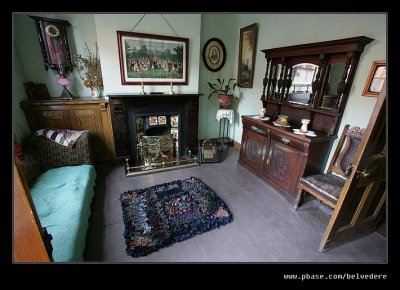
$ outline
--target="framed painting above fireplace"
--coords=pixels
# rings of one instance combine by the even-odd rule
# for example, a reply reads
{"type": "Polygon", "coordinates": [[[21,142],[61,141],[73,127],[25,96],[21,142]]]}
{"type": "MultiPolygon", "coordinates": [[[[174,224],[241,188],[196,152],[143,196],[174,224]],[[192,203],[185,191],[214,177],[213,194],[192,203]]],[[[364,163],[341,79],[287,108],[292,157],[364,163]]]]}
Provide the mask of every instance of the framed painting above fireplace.
{"type": "Polygon", "coordinates": [[[189,39],[185,38],[157,35],[129,32],[117,31],[121,79],[122,85],[137,85],[141,84],[160,85],[188,85],[188,61],[189,39]]]}

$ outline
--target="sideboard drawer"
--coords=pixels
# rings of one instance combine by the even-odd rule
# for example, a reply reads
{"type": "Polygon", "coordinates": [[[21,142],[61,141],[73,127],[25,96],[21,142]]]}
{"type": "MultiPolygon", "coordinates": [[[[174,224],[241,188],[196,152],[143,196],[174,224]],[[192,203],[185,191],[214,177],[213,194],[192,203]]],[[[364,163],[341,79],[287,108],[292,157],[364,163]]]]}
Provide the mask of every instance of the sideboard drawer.
{"type": "Polygon", "coordinates": [[[298,150],[302,152],[306,152],[305,146],[303,145],[307,144],[303,141],[287,135],[285,134],[279,134],[281,133],[275,131],[271,131],[271,139],[290,147],[294,149],[298,150]]]}

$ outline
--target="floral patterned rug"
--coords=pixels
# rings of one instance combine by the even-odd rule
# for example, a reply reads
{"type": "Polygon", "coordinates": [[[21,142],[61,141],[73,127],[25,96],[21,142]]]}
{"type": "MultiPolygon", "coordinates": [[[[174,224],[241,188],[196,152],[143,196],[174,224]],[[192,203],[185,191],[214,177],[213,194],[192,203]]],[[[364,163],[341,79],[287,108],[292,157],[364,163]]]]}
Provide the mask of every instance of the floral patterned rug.
{"type": "Polygon", "coordinates": [[[217,196],[215,192],[199,179],[194,177],[183,180],[179,180],[154,186],[147,188],[134,190],[125,192],[120,196],[120,200],[123,212],[123,219],[125,226],[124,235],[127,247],[126,252],[133,257],[145,256],[153,252],[177,242],[183,241],[197,235],[214,229],[231,222],[233,219],[232,214],[224,201],[217,196]]]}

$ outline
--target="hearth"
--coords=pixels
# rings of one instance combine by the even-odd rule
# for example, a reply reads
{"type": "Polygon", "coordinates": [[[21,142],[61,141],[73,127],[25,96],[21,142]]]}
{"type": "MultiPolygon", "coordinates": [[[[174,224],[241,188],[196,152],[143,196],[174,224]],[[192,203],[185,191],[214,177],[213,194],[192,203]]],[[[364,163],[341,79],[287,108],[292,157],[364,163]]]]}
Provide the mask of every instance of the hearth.
{"type": "Polygon", "coordinates": [[[108,95],[110,99],[110,106],[117,160],[124,160],[125,164],[126,176],[130,176],[179,168],[198,165],[196,156],[197,150],[198,106],[198,94],[186,94],[166,95],[108,95]]]}

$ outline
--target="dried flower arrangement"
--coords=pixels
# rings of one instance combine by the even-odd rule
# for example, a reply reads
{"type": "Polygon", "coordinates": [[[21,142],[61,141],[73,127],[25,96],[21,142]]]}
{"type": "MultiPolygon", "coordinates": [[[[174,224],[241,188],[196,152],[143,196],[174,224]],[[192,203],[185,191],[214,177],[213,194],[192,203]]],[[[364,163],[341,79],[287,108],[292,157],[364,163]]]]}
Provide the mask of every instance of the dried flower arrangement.
{"type": "Polygon", "coordinates": [[[92,97],[95,93],[95,89],[100,94],[103,89],[103,82],[99,54],[97,42],[95,42],[95,52],[91,52],[86,42],[85,43],[87,53],[87,57],[83,57],[79,54],[74,57],[74,62],[77,69],[80,73],[80,77],[83,81],[84,86],[90,88],[92,97]]]}

